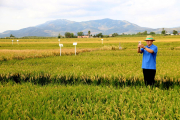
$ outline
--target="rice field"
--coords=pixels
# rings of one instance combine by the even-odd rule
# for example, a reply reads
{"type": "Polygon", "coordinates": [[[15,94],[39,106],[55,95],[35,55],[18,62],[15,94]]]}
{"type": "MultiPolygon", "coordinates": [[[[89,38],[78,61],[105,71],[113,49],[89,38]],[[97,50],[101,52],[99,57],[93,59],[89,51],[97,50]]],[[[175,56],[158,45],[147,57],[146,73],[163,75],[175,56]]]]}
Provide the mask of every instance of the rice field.
{"type": "Polygon", "coordinates": [[[73,86],[57,85],[59,84],[53,85],[52,84],[43,86],[33,85],[29,83],[22,84],[15,84],[9,83],[5,85],[0,85],[0,112],[0,116],[1,120],[10,119],[103,119],[166,119],[180,119],[180,108],[179,110],[180,102],[180,97],[179,88],[175,88],[167,90],[163,90],[158,88],[143,87],[139,86],[135,87],[124,87],[117,88],[105,86],[71,85],[73,86]]]}
{"type": "Polygon", "coordinates": [[[179,100],[180,96],[179,92],[180,78],[180,36],[156,36],[154,44],[158,47],[157,62],[157,68],[155,80],[157,84],[153,87],[145,87],[143,80],[143,76],[141,67],[142,59],[142,55],[137,53],[137,44],[139,40],[145,45],[144,38],[146,37],[126,37],[104,38],[102,45],[101,38],[77,39],[69,39],[63,38],[61,39],[62,49],[62,56],[59,56],[59,44],[58,39],[19,39],[19,46],[15,41],[12,46],[12,43],[10,39],[0,39],[0,119],[126,119],[130,118],[135,119],[176,119],[180,118],[180,112],[178,108],[180,104],[179,100]],[[73,42],[77,42],[77,55],[75,56],[73,42]],[[120,42],[122,49],[118,50],[120,42]]]}

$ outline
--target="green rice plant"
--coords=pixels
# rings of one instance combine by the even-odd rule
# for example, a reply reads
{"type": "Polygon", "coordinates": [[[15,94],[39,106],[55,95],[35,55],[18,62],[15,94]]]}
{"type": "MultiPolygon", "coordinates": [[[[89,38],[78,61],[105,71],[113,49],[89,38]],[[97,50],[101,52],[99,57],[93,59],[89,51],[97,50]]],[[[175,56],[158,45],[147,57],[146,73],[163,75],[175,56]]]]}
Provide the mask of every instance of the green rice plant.
{"type": "Polygon", "coordinates": [[[180,115],[180,110],[177,108],[180,104],[179,95],[179,87],[177,88],[167,90],[163,90],[156,87],[154,88],[146,87],[142,86],[117,88],[110,86],[79,85],[66,85],[50,84],[42,86],[36,85],[30,83],[16,84],[6,83],[8,84],[0,84],[0,106],[1,104],[0,111],[1,112],[0,117],[2,120],[7,119],[131,119],[178,119],[180,115]]]}
{"type": "MultiPolygon", "coordinates": [[[[1,78],[1,81],[6,81],[15,79],[11,76],[18,74],[20,75],[20,81],[33,81],[37,84],[43,84],[50,83],[54,81],[58,82],[62,80],[66,84],[72,84],[81,83],[85,84],[108,85],[118,86],[141,85],[143,84],[143,76],[141,66],[142,58],[142,54],[137,54],[137,41],[144,38],[142,37],[126,37],[122,38],[121,37],[117,38],[112,38],[104,39],[104,44],[102,45],[100,39],[64,39],[65,44],[67,45],[65,49],[68,50],[63,52],[61,58],[59,55],[59,49],[52,49],[53,47],[57,46],[56,39],[46,39],[44,42],[43,39],[38,39],[35,43],[35,39],[22,43],[22,46],[13,46],[7,42],[2,42],[2,46],[13,49],[11,50],[7,50],[1,49],[0,58],[5,58],[0,60],[0,73],[4,76],[11,75],[5,78],[1,78]],[[73,44],[69,43],[75,40],[81,43],[77,44],[82,48],[77,51],[77,56],[74,56],[74,49],[71,49],[73,44]],[[121,41],[121,47],[127,49],[117,50],[116,48],[119,44],[121,41]],[[67,76],[61,79],[57,79],[57,76],[67,76]],[[46,79],[46,73],[51,77],[47,77],[47,83],[43,80],[46,79]],[[26,78],[23,77],[27,75],[31,75],[26,78]],[[40,74],[43,76],[41,80],[40,74]],[[42,81],[44,82],[36,82],[38,81],[42,81]]],[[[158,46],[157,65],[156,83],[159,88],[162,82],[165,87],[179,85],[180,72],[179,67],[179,59],[180,51],[175,49],[171,50],[171,47],[175,47],[180,46],[180,42],[178,41],[178,37],[167,37],[157,36],[157,40],[154,44],[158,46]],[[163,77],[167,75],[167,79],[163,77]],[[167,42],[162,42],[164,40],[167,42]]]]}
{"type": "Polygon", "coordinates": [[[179,67],[180,51],[175,48],[180,47],[179,36],[155,36],[156,41],[154,44],[158,46],[156,81],[155,86],[152,87],[144,85],[143,76],[141,67],[142,55],[137,53],[137,42],[142,41],[145,37],[130,37],[104,38],[103,44],[102,46],[100,38],[90,39],[62,39],[64,46],[67,51],[62,52],[62,57],[59,56],[59,48],[56,49],[58,43],[56,39],[22,39],[22,44],[11,46],[11,40],[0,40],[1,45],[0,49],[0,119],[4,120],[7,119],[180,119],[179,99],[180,97],[179,91],[180,83],[180,71],[179,67]],[[71,43],[77,40],[79,49],[76,56],[74,56],[74,47],[71,43]],[[119,44],[121,41],[121,47],[126,49],[118,50],[116,49],[119,44]],[[107,45],[108,49],[104,49],[107,45]]]}

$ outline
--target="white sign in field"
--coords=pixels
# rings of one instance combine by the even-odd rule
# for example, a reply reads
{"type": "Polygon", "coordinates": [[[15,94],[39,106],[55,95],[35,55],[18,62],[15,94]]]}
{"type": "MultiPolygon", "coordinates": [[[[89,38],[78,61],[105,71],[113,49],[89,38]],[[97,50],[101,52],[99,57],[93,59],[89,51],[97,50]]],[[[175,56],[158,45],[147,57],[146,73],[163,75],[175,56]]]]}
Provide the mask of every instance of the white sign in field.
{"type": "Polygon", "coordinates": [[[63,44],[59,44],[59,47],[63,47],[63,44]]]}
{"type": "Polygon", "coordinates": [[[74,42],[73,45],[77,45],[77,42],[74,42]]]}
{"type": "Polygon", "coordinates": [[[103,43],[103,39],[101,39],[102,41],[102,45],[103,43]]]}
{"type": "Polygon", "coordinates": [[[58,39],[59,43],[60,45],[60,39],[58,39]]]}
{"type": "Polygon", "coordinates": [[[60,50],[60,57],[61,55],[61,47],[63,47],[63,44],[59,44],[60,50]]]}
{"type": "Polygon", "coordinates": [[[75,57],[76,55],[76,48],[77,42],[74,42],[73,45],[75,45],[75,57]]]}
{"type": "Polygon", "coordinates": [[[120,44],[120,41],[119,43],[119,49],[123,49],[122,48],[120,44]]]}
{"type": "Polygon", "coordinates": [[[18,41],[20,40],[17,40],[17,44],[19,45],[18,41]]]}

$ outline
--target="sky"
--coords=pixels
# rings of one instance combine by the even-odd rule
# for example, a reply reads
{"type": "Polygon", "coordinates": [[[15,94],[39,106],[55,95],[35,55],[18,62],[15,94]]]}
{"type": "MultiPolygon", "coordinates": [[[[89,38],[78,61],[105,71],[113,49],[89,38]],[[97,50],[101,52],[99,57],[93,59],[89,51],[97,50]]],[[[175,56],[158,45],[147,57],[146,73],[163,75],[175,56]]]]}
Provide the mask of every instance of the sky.
{"type": "Polygon", "coordinates": [[[108,18],[115,20],[125,20],[138,25],[142,27],[157,28],[167,28],[180,27],[180,0],[86,0],[29,0],[0,0],[0,33],[9,30],[18,30],[23,28],[35,26],[44,23],[48,21],[60,19],[65,19],[78,22],[108,18]]]}

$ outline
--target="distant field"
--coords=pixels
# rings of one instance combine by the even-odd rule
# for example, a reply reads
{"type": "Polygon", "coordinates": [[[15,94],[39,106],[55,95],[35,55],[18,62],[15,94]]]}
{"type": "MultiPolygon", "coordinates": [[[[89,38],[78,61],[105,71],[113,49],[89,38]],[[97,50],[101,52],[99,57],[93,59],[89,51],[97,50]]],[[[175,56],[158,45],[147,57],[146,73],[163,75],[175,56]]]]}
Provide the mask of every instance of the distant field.
{"type": "MultiPolygon", "coordinates": [[[[100,38],[96,38],[82,39],[84,38],[76,39],[70,39],[62,38],[61,41],[64,45],[62,48],[62,55],[60,58],[59,54],[60,50],[58,44],[59,44],[58,39],[25,39],[19,40],[19,45],[15,43],[12,45],[9,41],[4,42],[0,42],[0,57],[1,65],[0,72],[2,75],[19,73],[20,75],[32,73],[32,77],[37,75],[41,73],[46,73],[50,74],[52,78],[56,76],[63,75],[67,76],[71,75],[86,76],[92,77],[97,75],[100,76],[113,76],[117,77],[121,75],[125,78],[134,78],[142,80],[143,78],[141,70],[142,55],[137,53],[137,42],[141,40],[143,44],[147,44],[143,41],[144,37],[117,37],[113,38],[104,38],[103,45],[100,38]],[[71,44],[75,41],[78,43],[77,46],[77,56],[74,56],[75,47],[71,44]],[[119,50],[119,43],[121,44],[122,50],[119,50]],[[22,42],[26,40],[28,42],[22,42]],[[83,43],[88,42],[90,43],[83,43]],[[92,43],[97,42],[99,43],[92,43]]],[[[178,80],[180,73],[179,71],[180,51],[178,48],[180,45],[180,36],[159,36],[155,38],[157,40],[153,43],[158,46],[157,67],[157,74],[156,79],[161,80],[165,77],[174,79],[178,80]],[[164,40],[168,40],[168,42],[163,42],[164,40]]],[[[1,41],[5,41],[2,38],[1,41]]]]}
{"type": "Polygon", "coordinates": [[[156,86],[154,88],[144,87],[143,76],[141,67],[142,59],[142,55],[137,53],[137,44],[139,40],[144,44],[145,37],[126,37],[104,38],[103,45],[101,39],[103,38],[75,39],[70,39],[62,38],[60,43],[64,45],[62,48],[62,56],[59,56],[59,44],[58,39],[19,39],[19,45],[15,41],[12,46],[11,39],[0,39],[0,119],[55,119],[57,118],[64,119],[126,119],[130,118],[137,119],[176,119],[180,118],[180,112],[178,108],[180,104],[179,100],[180,96],[179,92],[180,88],[180,36],[156,36],[154,44],[158,47],[157,62],[156,86]],[[74,55],[74,49],[73,42],[77,42],[77,56],[74,55]],[[122,49],[118,50],[120,42],[122,49]],[[22,83],[17,85],[15,82],[22,83]]]}
{"type": "MultiPolygon", "coordinates": [[[[63,43],[71,43],[75,42],[84,43],[101,43],[101,39],[105,40],[104,41],[104,43],[119,42],[134,42],[143,41],[146,37],[142,36],[144,37],[117,37],[101,38],[60,38],[62,44],[63,43]]],[[[45,43],[47,42],[54,43],[58,43],[58,37],[57,39],[51,38],[53,39],[18,39],[20,44],[21,41],[22,43],[31,42],[45,43]]],[[[162,42],[166,41],[167,42],[176,41],[180,41],[180,36],[178,35],[174,35],[176,36],[158,36],[152,37],[158,41],[155,42],[162,42]]],[[[0,39],[1,42],[9,42],[10,45],[12,42],[12,40],[14,40],[14,44],[18,43],[17,42],[16,39],[0,39]]]]}

